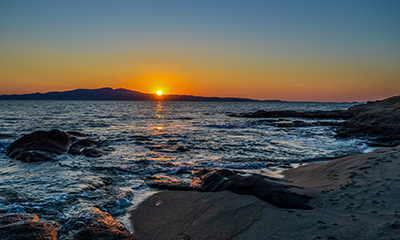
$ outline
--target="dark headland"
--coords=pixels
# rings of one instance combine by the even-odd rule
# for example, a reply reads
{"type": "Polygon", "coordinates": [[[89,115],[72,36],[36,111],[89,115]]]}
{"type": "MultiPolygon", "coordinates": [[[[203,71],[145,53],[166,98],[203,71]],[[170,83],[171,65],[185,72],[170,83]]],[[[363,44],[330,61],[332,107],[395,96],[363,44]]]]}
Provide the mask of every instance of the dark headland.
{"type": "Polygon", "coordinates": [[[157,101],[161,100],[166,101],[191,101],[214,102],[281,102],[278,100],[260,100],[245,98],[223,97],[209,97],[186,95],[179,95],[169,94],[161,96],[157,96],[156,94],[149,94],[121,88],[117,89],[107,88],[102,88],[98,89],[77,89],[69,91],[25,94],[17,95],[18,94],[8,95],[0,95],[0,100],[100,100],[123,101],[157,101]]]}

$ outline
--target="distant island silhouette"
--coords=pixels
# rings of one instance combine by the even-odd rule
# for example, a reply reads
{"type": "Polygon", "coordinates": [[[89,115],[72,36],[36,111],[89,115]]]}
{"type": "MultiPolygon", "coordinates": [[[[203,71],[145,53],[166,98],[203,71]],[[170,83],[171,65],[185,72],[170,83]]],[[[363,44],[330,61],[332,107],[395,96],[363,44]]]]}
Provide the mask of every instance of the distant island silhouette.
{"type": "Polygon", "coordinates": [[[155,94],[149,94],[121,88],[117,89],[107,88],[100,88],[98,89],[77,89],[69,91],[40,93],[22,94],[0,95],[0,100],[103,100],[126,101],[192,101],[215,102],[282,102],[279,100],[260,100],[245,98],[223,97],[209,97],[186,95],[168,95],[158,96],[155,94]]]}

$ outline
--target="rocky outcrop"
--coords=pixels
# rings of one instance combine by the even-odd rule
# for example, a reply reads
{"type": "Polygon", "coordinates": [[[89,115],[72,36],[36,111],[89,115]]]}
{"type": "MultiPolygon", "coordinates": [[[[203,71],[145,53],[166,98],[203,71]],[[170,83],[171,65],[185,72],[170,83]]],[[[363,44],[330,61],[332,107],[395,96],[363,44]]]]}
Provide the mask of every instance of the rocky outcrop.
{"type": "Polygon", "coordinates": [[[81,154],[90,157],[99,157],[105,153],[100,149],[100,145],[96,140],[88,139],[81,133],[75,132],[65,132],[57,130],[52,130],[50,131],[37,131],[23,136],[8,146],[6,150],[9,157],[26,162],[33,162],[48,161],[59,155],[67,152],[74,155],[81,154]]]}
{"type": "Polygon", "coordinates": [[[346,122],[343,129],[339,130],[339,134],[343,136],[355,136],[353,135],[362,136],[377,137],[383,140],[393,141],[394,140],[400,140],[400,96],[395,96],[381,101],[369,102],[367,104],[357,105],[346,110],[354,116],[346,122]]]}
{"type": "Polygon", "coordinates": [[[74,240],[117,240],[115,239],[122,240],[132,240],[133,238],[131,233],[123,226],[115,221],[109,213],[103,212],[96,208],[92,217],[87,224],[84,229],[78,232],[75,236],[74,240]]]}
{"type": "Polygon", "coordinates": [[[3,240],[53,240],[57,239],[58,234],[59,230],[59,225],[52,221],[42,220],[37,216],[32,214],[24,213],[20,213],[18,214],[6,215],[0,216],[0,239],[3,240]]]}
{"type": "Polygon", "coordinates": [[[45,161],[50,160],[55,156],[66,152],[68,148],[72,142],[70,135],[64,132],[57,130],[47,131],[39,131],[28,134],[13,142],[7,149],[7,155],[12,158],[26,162],[30,162],[45,161]]]}
{"type": "Polygon", "coordinates": [[[161,189],[182,190],[192,190],[209,192],[230,191],[237,194],[244,195],[252,195],[262,200],[281,208],[298,209],[313,209],[308,204],[311,197],[294,193],[288,190],[288,186],[270,180],[266,177],[256,174],[251,174],[243,175],[239,172],[227,170],[222,170],[210,171],[206,169],[192,174],[192,181],[190,185],[186,183],[175,180],[168,181],[157,179],[147,182],[148,185],[161,189]]]}
{"type": "MultiPolygon", "coordinates": [[[[323,124],[334,126],[336,127],[337,137],[366,136],[373,140],[373,143],[392,145],[396,145],[400,144],[400,96],[396,96],[387,99],[356,105],[346,110],[324,111],[313,111],[309,112],[297,111],[260,111],[247,113],[243,113],[230,115],[236,117],[259,118],[292,118],[315,119],[340,119],[347,120],[343,123],[325,122],[323,124]]],[[[275,125],[279,127],[293,127],[307,125],[299,121],[294,121],[290,123],[276,123],[275,125]]],[[[314,122],[312,125],[316,125],[314,122]]]]}

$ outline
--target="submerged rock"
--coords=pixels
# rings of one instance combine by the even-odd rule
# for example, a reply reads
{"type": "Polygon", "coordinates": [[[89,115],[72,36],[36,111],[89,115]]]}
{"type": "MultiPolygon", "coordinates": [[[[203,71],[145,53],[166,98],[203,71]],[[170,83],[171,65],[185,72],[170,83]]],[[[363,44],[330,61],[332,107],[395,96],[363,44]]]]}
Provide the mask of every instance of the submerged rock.
{"type": "Polygon", "coordinates": [[[37,216],[32,214],[24,213],[18,214],[6,215],[0,216],[0,239],[5,240],[53,240],[57,239],[58,234],[59,230],[59,226],[55,221],[42,220],[37,216]]]}
{"type": "Polygon", "coordinates": [[[298,194],[288,190],[289,186],[275,182],[262,175],[254,174],[241,175],[239,172],[227,170],[218,170],[210,172],[206,169],[192,174],[192,180],[191,184],[176,180],[161,181],[157,178],[152,181],[148,182],[148,185],[161,189],[180,190],[192,190],[210,192],[217,192],[227,190],[240,195],[252,195],[262,200],[281,208],[300,209],[314,209],[307,204],[312,198],[308,196],[298,194]]]}
{"type": "Polygon", "coordinates": [[[26,162],[47,161],[60,154],[65,153],[72,142],[70,135],[64,132],[57,130],[50,131],[37,131],[30,134],[25,135],[12,143],[7,149],[7,155],[12,158],[26,162]]]}
{"type": "Polygon", "coordinates": [[[115,221],[109,213],[103,212],[96,208],[92,217],[89,221],[84,229],[78,232],[75,236],[74,240],[117,240],[115,239],[122,240],[132,240],[133,238],[131,233],[123,226],[115,221]]]}
{"type": "Polygon", "coordinates": [[[9,157],[26,162],[32,162],[49,161],[58,155],[68,152],[69,154],[78,155],[82,154],[89,157],[100,157],[106,152],[102,150],[100,144],[94,140],[86,138],[84,134],[76,132],[65,132],[57,130],[52,130],[50,131],[37,131],[23,136],[11,144],[6,150],[9,157]]]}

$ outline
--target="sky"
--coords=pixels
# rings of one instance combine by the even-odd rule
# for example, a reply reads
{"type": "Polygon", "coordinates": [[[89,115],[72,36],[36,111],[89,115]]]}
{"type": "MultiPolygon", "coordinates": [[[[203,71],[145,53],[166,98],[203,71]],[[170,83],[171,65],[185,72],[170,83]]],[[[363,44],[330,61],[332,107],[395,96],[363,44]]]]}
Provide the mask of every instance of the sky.
{"type": "Polygon", "coordinates": [[[161,89],[165,94],[185,94],[206,96],[237,97],[294,101],[361,101],[381,99],[400,94],[400,1],[394,0],[245,0],[203,0],[199,1],[157,0],[59,0],[0,0],[0,94],[17,94],[103,87],[124,88],[153,94],[161,89]]]}

